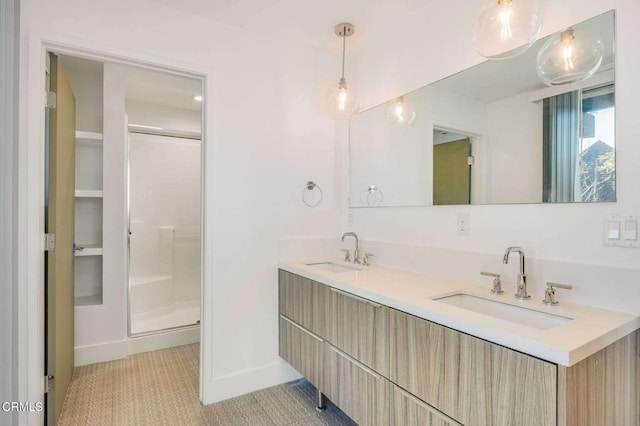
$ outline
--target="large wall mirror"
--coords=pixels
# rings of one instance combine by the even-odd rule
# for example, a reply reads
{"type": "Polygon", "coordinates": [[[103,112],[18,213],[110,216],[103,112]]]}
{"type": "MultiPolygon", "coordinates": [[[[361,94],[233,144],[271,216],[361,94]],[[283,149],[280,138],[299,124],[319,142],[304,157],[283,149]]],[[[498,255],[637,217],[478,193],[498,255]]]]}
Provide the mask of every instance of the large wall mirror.
{"type": "Polygon", "coordinates": [[[516,57],[499,61],[489,61],[352,116],[350,124],[350,207],[363,207],[527,203],[614,202],[616,197],[615,144],[614,11],[610,11],[537,41],[528,51],[516,57]],[[593,74],[585,80],[564,84],[559,79],[569,76],[573,69],[579,67],[580,54],[601,55],[591,70],[593,74]],[[556,61],[552,76],[555,80],[550,86],[541,80],[539,52],[549,40],[558,40],[549,59],[556,61]]]}

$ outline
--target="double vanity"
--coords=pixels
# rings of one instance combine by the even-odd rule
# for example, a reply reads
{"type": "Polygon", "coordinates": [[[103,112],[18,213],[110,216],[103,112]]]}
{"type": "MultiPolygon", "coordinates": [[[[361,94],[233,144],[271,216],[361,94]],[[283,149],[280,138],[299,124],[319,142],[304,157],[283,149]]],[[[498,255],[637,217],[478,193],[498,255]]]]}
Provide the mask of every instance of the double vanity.
{"type": "Polygon", "coordinates": [[[279,271],[280,355],[318,389],[318,406],[323,407],[325,395],[360,425],[528,425],[535,426],[558,425],[640,425],[640,318],[636,315],[568,303],[552,304],[556,296],[547,292],[547,304],[537,295],[520,301],[509,288],[501,295],[492,288],[376,265],[365,265],[336,261],[320,262],[282,262],[279,271]]]}

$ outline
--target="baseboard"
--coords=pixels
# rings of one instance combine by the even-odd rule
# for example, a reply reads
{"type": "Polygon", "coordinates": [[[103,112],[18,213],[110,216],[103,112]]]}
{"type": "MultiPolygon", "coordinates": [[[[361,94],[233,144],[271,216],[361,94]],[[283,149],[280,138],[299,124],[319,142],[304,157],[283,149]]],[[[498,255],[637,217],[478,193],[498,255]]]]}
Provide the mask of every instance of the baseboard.
{"type": "Polygon", "coordinates": [[[122,341],[108,342],[100,344],[77,347],[74,348],[74,366],[80,366],[102,362],[122,359],[127,357],[127,340],[122,341]]]}
{"type": "Polygon", "coordinates": [[[200,326],[196,325],[191,327],[183,328],[137,337],[131,337],[127,343],[127,354],[130,355],[162,349],[196,343],[200,341],[200,326]]]}
{"type": "Polygon", "coordinates": [[[209,404],[252,392],[269,387],[274,386],[301,378],[302,376],[287,363],[283,361],[261,367],[221,377],[215,378],[209,383],[204,383],[203,390],[203,404],[209,404]]]}
{"type": "Polygon", "coordinates": [[[133,337],[127,340],[77,347],[74,350],[74,367],[81,366],[126,358],[129,355],[178,346],[200,342],[200,326],[195,326],[186,328],[167,331],[155,334],[138,337],[133,337]]]}

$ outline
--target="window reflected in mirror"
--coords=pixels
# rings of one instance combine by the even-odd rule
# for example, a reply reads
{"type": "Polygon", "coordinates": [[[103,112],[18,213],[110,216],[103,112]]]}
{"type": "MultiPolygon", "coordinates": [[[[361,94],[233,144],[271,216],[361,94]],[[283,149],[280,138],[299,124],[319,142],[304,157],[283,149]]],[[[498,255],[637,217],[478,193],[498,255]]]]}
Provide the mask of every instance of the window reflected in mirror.
{"type": "Polygon", "coordinates": [[[607,84],[602,86],[583,89],[565,93],[544,99],[544,128],[543,132],[544,202],[615,202],[615,121],[614,84],[607,84]]]}

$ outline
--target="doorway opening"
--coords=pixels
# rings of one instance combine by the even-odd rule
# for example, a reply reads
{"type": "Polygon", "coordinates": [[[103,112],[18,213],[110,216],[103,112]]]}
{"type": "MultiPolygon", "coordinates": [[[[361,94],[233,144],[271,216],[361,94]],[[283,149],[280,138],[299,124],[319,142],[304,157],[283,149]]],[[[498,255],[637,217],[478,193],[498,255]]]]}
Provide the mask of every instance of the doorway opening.
{"type": "Polygon", "coordinates": [[[472,147],[473,136],[456,131],[434,127],[433,138],[433,205],[466,205],[471,204],[471,168],[473,164],[472,147]]]}
{"type": "Polygon", "coordinates": [[[201,140],[202,90],[200,81],[192,79],[132,68],[126,71],[126,109],[128,117],[129,173],[128,185],[129,227],[129,336],[138,336],[182,327],[195,326],[200,323],[201,275],[201,171],[202,153],[201,140]]]}
{"type": "Polygon", "coordinates": [[[204,148],[202,140],[203,79],[135,66],[52,52],[47,55],[47,108],[45,116],[45,224],[48,250],[45,259],[45,369],[51,383],[46,398],[47,424],[56,424],[75,367],[124,358],[137,353],[200,342],[200,332],[203,246],[202,242],[203,168],[204,148]]]}

